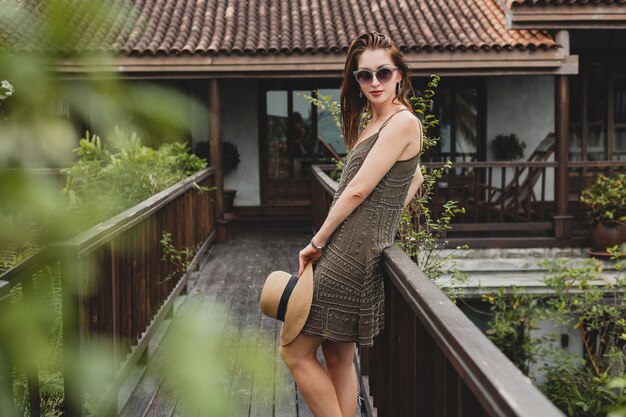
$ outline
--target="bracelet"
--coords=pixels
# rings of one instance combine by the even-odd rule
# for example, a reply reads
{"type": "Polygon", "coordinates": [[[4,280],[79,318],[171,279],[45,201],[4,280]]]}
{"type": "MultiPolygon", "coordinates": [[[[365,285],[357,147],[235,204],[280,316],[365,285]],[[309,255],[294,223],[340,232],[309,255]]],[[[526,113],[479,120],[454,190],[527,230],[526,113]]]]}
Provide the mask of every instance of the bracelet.
{"type": "Polygon", "coordinates": [[[312,238],[310,243],[312,247],[313,247],[316,252],[321,253],[323,252],[324,248],[324,246],[317,246],[313,241],[313,239],[312,238]]]}

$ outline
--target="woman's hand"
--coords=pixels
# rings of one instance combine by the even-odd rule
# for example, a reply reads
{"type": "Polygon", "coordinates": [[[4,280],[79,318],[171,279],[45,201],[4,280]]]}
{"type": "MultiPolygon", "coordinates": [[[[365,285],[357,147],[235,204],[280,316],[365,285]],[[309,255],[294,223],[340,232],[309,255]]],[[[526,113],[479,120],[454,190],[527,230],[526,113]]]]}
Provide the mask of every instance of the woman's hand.
{"type": "Polygon", "coordinates": [[[320,259],[322,253],[317,251],[309,244],[303,249],[299,253],[299,268],[298,277],[301,276],[306,266],[309,261],[316,262],[320,259]]]}

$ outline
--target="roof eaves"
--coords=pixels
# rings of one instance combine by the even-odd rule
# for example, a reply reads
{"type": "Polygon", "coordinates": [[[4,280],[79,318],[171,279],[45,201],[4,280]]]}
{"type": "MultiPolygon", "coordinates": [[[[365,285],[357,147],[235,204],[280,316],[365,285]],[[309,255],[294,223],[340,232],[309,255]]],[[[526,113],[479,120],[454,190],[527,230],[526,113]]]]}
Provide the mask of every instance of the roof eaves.
{"type": "MultiPolygon", "coordinates": [[[[173,76],[230,78],[259,77],[341,77],[345,60],[345,54],[329,53],[280,55],[271,53],[263,56],[244,54],[218,55],[197,55],[182,54],[178,56],[156,55],[130,56],[118,56],[108,64],[92,67],[82,66],[72,62],[59,62],[52,67],[59,73],[117,72],[129,76],[141,74],[156,74],[173,76]]],[[[461,51],[444,50],[428,52],[407,52],[405,56],[414,75],[427,75],[434,73],[446,75],[533,74],[576,74],[578,70],[578,57],[569,55],[561,48],[538,48],[532,51],[511,45],[509,50],[482,49],[461,51]]]]}

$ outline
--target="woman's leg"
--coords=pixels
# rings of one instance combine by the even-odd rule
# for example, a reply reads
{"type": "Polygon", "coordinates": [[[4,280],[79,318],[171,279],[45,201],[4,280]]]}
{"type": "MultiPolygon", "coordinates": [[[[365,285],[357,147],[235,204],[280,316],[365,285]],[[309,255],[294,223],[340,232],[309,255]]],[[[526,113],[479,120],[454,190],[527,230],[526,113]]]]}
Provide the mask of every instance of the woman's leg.
{"type": "Polygon", "coordinates": [[[327,371],[333,383],[343,417],[354,417],[357,404],[357,397],[358,393],[356,372],[353,361],[355,352],[355,343],[344,343],[338,342],[326,341],[322,344],[322,348],[326,363],[327,371]]]}
{"type": "Polygon", "coordinates": [[[315,417],[343,417],[341,411],[333,383],[324,369],[317,359],[316,354],[317,348],[325,340],[321,337],[300,333],[289,345],[280,347],[279,352],[285,363],[293,375],[298,386],[315,417]]]}

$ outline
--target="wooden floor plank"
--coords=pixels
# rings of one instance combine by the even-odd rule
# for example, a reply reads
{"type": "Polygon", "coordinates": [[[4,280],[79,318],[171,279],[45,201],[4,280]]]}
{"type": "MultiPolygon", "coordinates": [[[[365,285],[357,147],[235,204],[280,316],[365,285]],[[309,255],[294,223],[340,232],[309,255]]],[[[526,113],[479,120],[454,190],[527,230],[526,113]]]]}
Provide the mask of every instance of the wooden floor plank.
{"type": "MultiPolygon", "coordinates": [[[[301,396],[296,393],[296,385],[278,353],[279,323],[262,315],[258,309],[258,301],[265,277],[274,270],[297,272],[297,254],[310,238],[308,231],[289,231],[256,229],[250,231],[242,230],[229,234],[229,241],[225,244],[214,245],[192,283],[186,301],[181,310],[212,302],[210,296],[218,298],[222,304],[226,302],[225,309],[214,309],[227,316],[214,316],[214,320],[221,320],[218,340],[214,340],[221,352],[225,352],[227,375],[222,375],[222,383],[229,387],[229,394],[222,410],[214,417],[230,417],[237,416],[265,417],[298,416],[307,417],[312,416],[301,396]]],[[[178,341],[168,339],[167,334],[154,354],[142,379],[122,412],[121,417],[194,417],[202,414],[195,404],[188,403],[176,388],[173,373],[168,370],[168,366],[176,367],[171,361],[175,354],[178,341]]]]}

